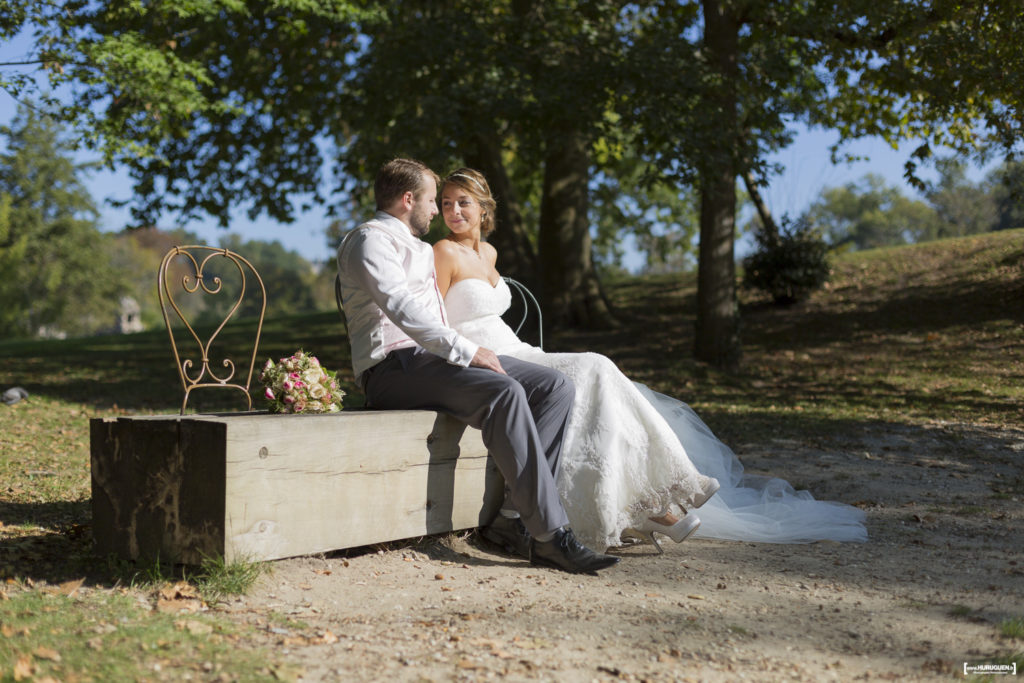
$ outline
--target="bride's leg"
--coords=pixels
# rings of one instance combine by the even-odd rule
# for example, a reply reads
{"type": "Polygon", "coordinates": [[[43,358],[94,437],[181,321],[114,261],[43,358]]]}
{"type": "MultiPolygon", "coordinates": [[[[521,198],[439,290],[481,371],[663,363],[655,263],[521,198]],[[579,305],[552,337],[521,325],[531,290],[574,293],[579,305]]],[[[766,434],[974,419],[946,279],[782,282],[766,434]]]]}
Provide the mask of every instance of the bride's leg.
{"type": "Polygon", "coordinates": [[[655,516],[649,516],[648,519],[656,523],[666,526],[671,526],[677,523],[680,518],[670,512],[667,511],[655,516]]]}

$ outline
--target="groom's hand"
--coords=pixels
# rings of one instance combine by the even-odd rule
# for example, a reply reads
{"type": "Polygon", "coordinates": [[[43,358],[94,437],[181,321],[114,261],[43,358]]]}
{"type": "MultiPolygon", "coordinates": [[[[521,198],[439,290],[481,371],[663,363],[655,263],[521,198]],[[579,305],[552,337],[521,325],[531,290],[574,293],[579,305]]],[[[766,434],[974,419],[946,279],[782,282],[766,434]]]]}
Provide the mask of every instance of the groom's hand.
{"type": "Polygon", "coordinates": [[[483,368],[492,370],[500,374],[507,374],[504,370],[496,354],[492,351],[486,348],[480,347],[477,351],[472,360],[469,366],[483,368]]]}

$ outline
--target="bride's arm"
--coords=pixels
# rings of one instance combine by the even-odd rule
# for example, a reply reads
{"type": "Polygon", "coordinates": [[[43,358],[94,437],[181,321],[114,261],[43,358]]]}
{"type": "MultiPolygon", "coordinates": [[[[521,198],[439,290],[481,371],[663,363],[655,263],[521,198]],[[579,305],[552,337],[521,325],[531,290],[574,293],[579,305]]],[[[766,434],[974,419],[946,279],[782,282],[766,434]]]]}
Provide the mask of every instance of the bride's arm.
{"type": "Polygon", "coordinates": [[[447,292],[451,285],[457,270],[457,247],[447,240],[440,240],[433,246],[434,256],[434,264],[437,283],[439,289],[442,297],[446,296],[447,292]]]}

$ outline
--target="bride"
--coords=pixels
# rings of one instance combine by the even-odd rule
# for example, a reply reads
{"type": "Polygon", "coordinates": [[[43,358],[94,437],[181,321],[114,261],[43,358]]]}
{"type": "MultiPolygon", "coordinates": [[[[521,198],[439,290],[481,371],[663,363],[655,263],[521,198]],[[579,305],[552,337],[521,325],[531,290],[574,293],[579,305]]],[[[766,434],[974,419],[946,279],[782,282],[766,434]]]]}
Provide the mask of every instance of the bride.
{"type": "Polygon", "coordinates": [[[601,549],[640,539],[658,545],[653,533],[664,534],[679,543],[696,530],[697,536],[735,540],[788,543],[823,540],[864,541],[867,537],[862,510],[842,504],[816,500],[806,491],[797,491],[781,479],[746,475],[734,453],[722,443],[687,405],[627,379],[609,358],[593,353],[548,353],[522,342],[500,317],[511,304],[511,292],[495,268],[497,251],[482,239],[494,229],[495,203],[483,174],[464,167],[449,175],[442,184],[441,211],[450,234],[434,245],[437,281],[447,309],[449,325],[468,338],[500,355],[512,356],[565,372],[576,384],[576,401],[564,434],[559,489],[574,532],[585,545],[601,549]],[[700,518],[691,510],[700,507],[700,518]]]}

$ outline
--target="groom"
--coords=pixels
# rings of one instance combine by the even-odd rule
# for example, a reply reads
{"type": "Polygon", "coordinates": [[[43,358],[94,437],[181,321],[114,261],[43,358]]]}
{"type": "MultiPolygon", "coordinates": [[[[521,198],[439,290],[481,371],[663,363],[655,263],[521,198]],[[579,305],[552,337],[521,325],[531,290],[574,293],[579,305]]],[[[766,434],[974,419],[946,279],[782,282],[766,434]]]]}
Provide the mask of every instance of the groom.
{"type": "Polygon", "coordinates": [[[463,337],[448,326],[443,301],[435,281],[432,248],[421,239],[438,210],[435,202],[438,176],[421,162],[396,158],[381,167],[374,185],[377,215],[348,234],[339,247],[337,257],[344,310],[346,314],[356,380],[364,388],[368,406],[379,409],[423,409],[444,412],[482,431],[483,441],[505,479],[508,493],[500,515],[483,531],[484,537],[537,563],[572,572],[595,572],[619,562],[617,557],[595,553],[578,542],[570,529],[556,486],[562,438],[576,389],[562,373],[509,357],[501,357],[463,337]]]}

